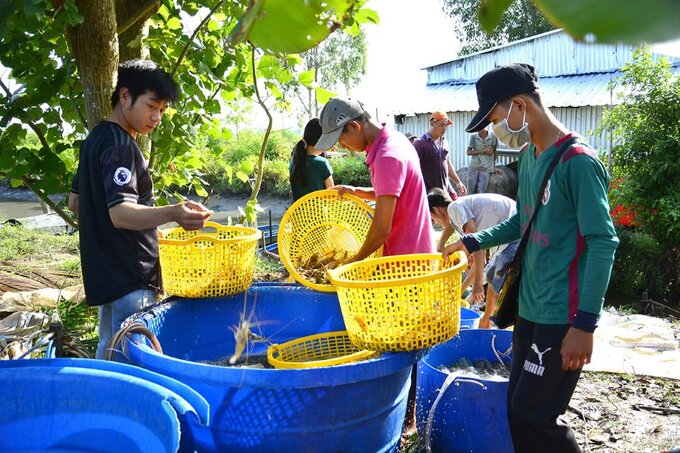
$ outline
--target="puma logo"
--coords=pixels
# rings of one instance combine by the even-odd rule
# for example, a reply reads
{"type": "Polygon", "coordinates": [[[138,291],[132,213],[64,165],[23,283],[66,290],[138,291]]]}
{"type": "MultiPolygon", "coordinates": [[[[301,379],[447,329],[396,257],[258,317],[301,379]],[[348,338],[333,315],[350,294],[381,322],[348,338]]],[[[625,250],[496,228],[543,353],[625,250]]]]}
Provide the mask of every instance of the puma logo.
{"type": "Polygon", "coordinates": [[[543,355],[552,349],[550,347],[546,349],[546,350],[542,352],[540,351],[535,343],[534,342],[531,346],[531,349],[535,352],[538,357],[539,361],[539,365],[542,366],[542,361],[543,355]]]}

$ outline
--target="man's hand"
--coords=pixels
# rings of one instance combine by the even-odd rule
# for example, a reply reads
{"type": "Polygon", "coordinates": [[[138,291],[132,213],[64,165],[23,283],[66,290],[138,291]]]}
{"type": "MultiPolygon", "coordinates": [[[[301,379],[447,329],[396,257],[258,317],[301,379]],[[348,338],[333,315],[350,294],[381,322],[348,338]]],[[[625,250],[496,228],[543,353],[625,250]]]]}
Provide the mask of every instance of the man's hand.
{"type": "Polygon", "coordinates": [[[467,253],[469,253],[463,244],[461,240],[457,240],[457,241],[445,247],[442,253],[443,258],[445,262],[449,260],[450,255],[456,252],[456,251],[463,250],[467,253]]]}
{"type": "Polygon", "coordinates": [[[483,303],[484,299],[485,299],[484,288],[483,283],[475,279],[473,286],[472,292],[473,296],[473,302],[476,303],[483,303]]]}
{"type": "Polygon", "coordinates": [[[562,363],[562,369],[566,371],[573,371],[581,368],[586,364],[590,363],[593,349],[593,334],[570,326],[563,340],[561,349],[562,363]]]}
{"type": "Polygon", "coordinates": [[[503,171],[498,168],[495,168],[494,171],[495,174],[502,175],[503,173],[503,171]]]}
{"type": "Polygon", "coordinates": [[[483,315],[480,319],[479,326],[480,329],[489,329],[491,325],[491,315],[492,313],[486,309],[485,310],[483,315]]]}
{"type": "Polygon", "coordinates": [[[201,204],[193,201],[188,201],[176,205],[175,217],[174,220],[182,227],[186,230],[195,230],[203,228],[207,219],[213,214],[213,211],[209,210],[201,204]]]}
{"type": "Polygon", "coordinates": [[[467,190],[466,186],[461,182],[463,181],[459,181],[456,185],[456,187],[461,196],[463,196],[467,194],[467,190]]]}
{"type": "Polygon", "coordinates": [[[338,192],[339,197],[343,197],[346,194],[355,195],[356,189],[354,186],[344,185],[336,185],[332,187],[331,186],[330,190],[337,190],[338,192]]]}

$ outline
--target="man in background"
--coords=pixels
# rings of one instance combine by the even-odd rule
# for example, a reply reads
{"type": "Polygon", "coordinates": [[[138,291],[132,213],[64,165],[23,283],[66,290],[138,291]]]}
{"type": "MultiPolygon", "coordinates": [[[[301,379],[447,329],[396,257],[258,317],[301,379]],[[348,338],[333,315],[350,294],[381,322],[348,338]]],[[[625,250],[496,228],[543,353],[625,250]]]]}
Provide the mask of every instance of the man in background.
{"type": "Polygon", "coordinates": [[[431,114],[429,122],[429,130],[413,143],[418,155],[427,194],[434,188],[439,188],[445,191],[452,199],[456,199],[458,195],[464,195],[468,192],[449,160],[449,152],[446,148],[446,144],[444,136],[449,125],[454,124],[448,118],[447,114],[441,111],[436,111],[431,114]],[[453,180],[455,187],[451,184],[449,179],[453,180]]]}
{"type": "Polygon", "coordinates": [[[487,128],[483,128],[478,132],[472,135],[467,150],[467,155],[471,157],[468,169],[467,183],[467,187],[470,194],[481,193],[486,193],[490,175],[496,171],[495,164],[496,156],[496,152],[498,145],[498,140],[494,134],[490,133],[487,128]]]}

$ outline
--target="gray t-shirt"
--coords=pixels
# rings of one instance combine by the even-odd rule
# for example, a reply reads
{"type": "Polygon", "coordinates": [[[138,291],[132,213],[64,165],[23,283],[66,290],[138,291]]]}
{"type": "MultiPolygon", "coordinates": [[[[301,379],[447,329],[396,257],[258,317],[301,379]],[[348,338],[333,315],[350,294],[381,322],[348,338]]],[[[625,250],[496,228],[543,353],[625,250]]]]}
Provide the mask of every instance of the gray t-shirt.
{"type": "MultiPolygon", "coordinates": [[[[477,132],[470,137],[469,147],[476,151],[491,147],[495,149],[498,147],[498,140],[493,133],[489,132],[486,138],[484,140],[477,132]]],[[[478,155],[471,156],[469,167],[473,170],[490,172],[494,170],[494,155],[480,154],[478,155]]]]}

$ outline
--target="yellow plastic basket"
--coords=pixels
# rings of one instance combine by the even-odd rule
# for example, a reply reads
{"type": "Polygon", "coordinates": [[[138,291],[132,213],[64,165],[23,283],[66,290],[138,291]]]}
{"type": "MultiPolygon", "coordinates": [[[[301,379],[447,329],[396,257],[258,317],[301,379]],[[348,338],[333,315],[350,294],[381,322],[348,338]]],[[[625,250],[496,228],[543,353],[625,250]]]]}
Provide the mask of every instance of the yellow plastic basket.
{"type": "Polygon", "coordinates": [[[345,265],[329,272],[330,281],[336,286],[345,325],[352,343],[359,348],[380,351],[407,351],[425,348],[444,342],[458,333],[460,317],[461,276],[467,265],[464,253],[459,252],[446,263],[439,254],[400,255],[366,260],[345,265]]]}
{"type": "Polygon", "coordinates": [[[344,364],[367,359],[376,355],[374,351],[361,350],[352,344],[346,331],[335,331],[303,337],[281,344],[275,344],[270,346],[267,351],[268,362],[274,367],[280,369],[288,369],[321,367],[344,364]]]}
{"type": "Polygon", "coordinates": [[[261,233],[258,229],[236,226],[224,226],[214,222],[206,222],[206,228],[215,228],[214,233],[203,230],[187,231],[180,227],[167,230],[159,231],[159,254],[164,290],[169,295],[194,298],[224,296],[238,293],[246,290],[252,283],[257,246],[261,233]]]}
{"type": "MultiPolygon", "coordinates": [[[[342,253],[347,252],[349,257],[357,253],[363,243],[371,224],[374,212],[370,206],[358,197],[346,194],[340,199],[337,190],[324,190],[313,192],[297,200],[285,213],[279,225],[278,234],[278,251],[284,265],[294,279],[304,285],[319,291],[332,292],[336,289],[330,284],[322,284],[310,280],[299,272],[297,266],[299,262],[305,263],[312,255],[323,257],[332,252],[342,253]]],[[[370,255],[381,256],[382,248],[370,255]]]]}

